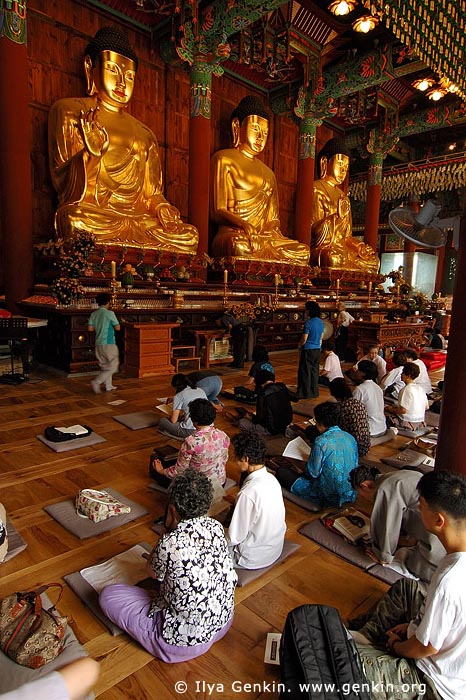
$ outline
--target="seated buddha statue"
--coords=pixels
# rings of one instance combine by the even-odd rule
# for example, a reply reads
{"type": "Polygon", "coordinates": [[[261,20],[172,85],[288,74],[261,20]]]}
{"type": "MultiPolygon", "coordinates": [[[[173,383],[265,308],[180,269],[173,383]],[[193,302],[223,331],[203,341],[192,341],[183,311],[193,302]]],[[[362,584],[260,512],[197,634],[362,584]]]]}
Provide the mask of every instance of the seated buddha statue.
{"type": "Polygon", "coordinates": [[[268,136],[269,116],[261,100],[253,96],[245,96],[230,116],[234,147],[214,153],[211,163],[211,216],[218,229],[212,243],[212,255],[216,257],[230,256],[242,258],[272,260],[307,265],[309,261],[309,247],[282,235],[280,227],[277,185],[274,173],[263,161],[256,157],[264,150],[268,136]]]}
{"type": "Polygon", "coordinates": [[[349,151],[340,139],[331,139],[320,152],[318,160],[320,167],[320,179],[315,181],[312,207],[311,230],[311,264],[331,268],[344,268],[350,270],[361,270],[377,272],[379,267],[379,260],[375,252],[371,247],[352,237],[352,227],[351,204],[349,198],[340,187],[347,175],[349,164],[349,151]]]}
{"type": "Polygon", "coordinates": [[[59,196],[59,203],[55,218],[55,226],[58,238],[71,239],[76,231],[92,232],[98,243],[138,247],[184,253],[197,253],[198,229],[181,221],[179,211],[164,198],[162,190],[162,172],[157,141],[153,131],[125,111],[132,96],[138,65],[138,60],[125,35],[117,28],[105,27],[100,29],[86,48],[84,62],[88,97],[65,98],[58,101],[51,108],[49,119],[49,158],[52,180],[59,196]]]}

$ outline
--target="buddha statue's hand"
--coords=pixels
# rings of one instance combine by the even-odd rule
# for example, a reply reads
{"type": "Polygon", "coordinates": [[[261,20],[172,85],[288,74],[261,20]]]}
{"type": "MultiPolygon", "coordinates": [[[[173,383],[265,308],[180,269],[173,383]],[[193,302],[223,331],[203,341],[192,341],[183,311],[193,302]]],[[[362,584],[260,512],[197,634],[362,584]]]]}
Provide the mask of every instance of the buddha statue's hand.
{"type": "Polygon", "coordinates": [[[99,124],[97,117],[99,106],[86,111],[81,109],[78,122],[78,128],[86,150],[94,157],[99,158],[103,156],[108,149],[109,145],[109,137],[105,128],[99,124]]]}
{"type": "Polygon", "coordinates": [[[344,218],[348,216],[351,210],[351,207],[349,197],[343,196],[338,199],[337,210],[338,215],[340,218],[344,218]]]}
{"type": "Polygon", "coordinates": [[[177,208],[167,202],[163,202],[157,206],[156,213],[163,228],[167,231],[176,231],[179,225],[180,221],[180,213],[177,208]]]}

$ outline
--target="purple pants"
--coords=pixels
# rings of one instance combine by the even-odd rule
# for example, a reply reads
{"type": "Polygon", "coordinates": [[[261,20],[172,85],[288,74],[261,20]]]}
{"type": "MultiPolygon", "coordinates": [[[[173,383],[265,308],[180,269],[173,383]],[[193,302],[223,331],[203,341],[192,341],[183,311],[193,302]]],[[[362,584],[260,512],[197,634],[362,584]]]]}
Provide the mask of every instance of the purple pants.
{"type": "Polygon", "coordinates": [[[213,644],[224,636],[231,626],[234,617],[208,642],[190,646],[178,646],[166,643],[163,638],[162,633],[164,618],[163,611],[155,612],[152,618],[148,617],[149,610],[153,599],[152,593],[136,586],[120,584],[114,584],[104,588],[99,597],[99,603],[102,610],[110,620],[116,624],[142,645],[153,656],[167,663],[175,663],[193,659],[207,652],[213,644]]]}

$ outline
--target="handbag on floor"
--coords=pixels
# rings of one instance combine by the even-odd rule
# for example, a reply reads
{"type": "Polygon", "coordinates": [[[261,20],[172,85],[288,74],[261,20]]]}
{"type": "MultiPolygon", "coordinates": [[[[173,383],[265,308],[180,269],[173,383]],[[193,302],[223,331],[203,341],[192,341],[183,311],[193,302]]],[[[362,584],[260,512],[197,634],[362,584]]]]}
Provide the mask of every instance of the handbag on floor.
{"type": "Polygon", "coordinates": [[[51,442],[63,442],[80,438],[87,437],[93,433],[92,429],[87,426],[80,426],[76,425],[64,429],[53,426],[46,427],[44,430],[44,437],[51,442]]]}
{"type": "Polygon", "coordinates": [[[6,512],[4,506],[0,502],[0,563],[3,562],[8,552],[8,535],[6,525],[6,512]]]}
{"type": "Polygon", "coordinates": [[[280,651],[280,678],[283,688],[280,693],[280,700],[301,700],[308,698],[314,700],[340,700],[344,698],[350,700],[371,700],[371,695],[366,690],[368,682],[365,678],[360,658],[355,643],[343,624],[339,614],[335,608],[323,605],[306,604],[296,608],[288,614],[281,640],[280,651]]]}
{"type": "Polygon", "coordinates": [[[131,507],[120,502],[105,491],[99,491],[92,489],[83,489],[78,494],[76,498],[76,511],[79,516],[88,518],[94,522],[98,523],[111,517],[131,512],[131,507]]]}
{"type": "Polygon", "coordinates": [[[41,594],[51,587],[61,588],[57,603],[60,599],[63,591],[62,585],[58,583],[52,583],[40,587],[34,591],[13,593],[2,600],[0,606],[0,647],[4,654],[20,665],[33,669],[39,668],[57,657],[63,650],[67,619],[59,614],[54,605],[48,609],[42,608],[41,594]]]}

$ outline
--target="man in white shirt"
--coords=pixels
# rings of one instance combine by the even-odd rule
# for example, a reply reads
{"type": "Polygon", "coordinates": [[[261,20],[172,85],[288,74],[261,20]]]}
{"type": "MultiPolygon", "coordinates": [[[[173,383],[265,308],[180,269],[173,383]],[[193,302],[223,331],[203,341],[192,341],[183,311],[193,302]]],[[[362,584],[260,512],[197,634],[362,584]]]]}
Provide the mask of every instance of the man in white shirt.
{"type": "Polygon", "coordinates": [[[406,355],[404,351],[395,351],[392,357],[394,368],[384,375],[379,384],[385,395],[397,399],[400,391],[405,386],[401,378],[403,367],[407,360],[406,355]]]}
{"type": "Polygon", "coordinates": [[[333,340],[329,339],[322,342],[321,350],[324,360],[323,368],[320,372],[319,377],[319,385],[328,386],[333,379],[343,377],[341,369],[340,360],[338,356],[334,351],[334,345],[333,340]]]}
{"type": "Polygon", "coordinates": [[[429,408],[425,391],[421,385],[415,383],[419,375],[419,367],[413,362],[407,362],[402,371],[401,379],[405,384],[404,388],[400,391],[398,398],[398,404],[393,406],[386,406],[385,411],[388,416],[388,423],[395,426],[413,430],[425,426],[425,411],[429,408]]]}
{"type": "Polygon", "coordinates": [[[379,383],[386,373],[386,362],[379,354],[380,347],[376,344],[369,346],[367,354],[361,358],[357,364],[353,366],[352,370],[358,370],[359,362],[363,360],[367,360],[372,362],[376,365],[378,374],[377,375],[377,383],[379,383]]]}
{"type": "Polygon", "coordinates": [[[466,685],[466,581],[466,479],[462,474],[441,470],[426,473],[418,483],[420,513],[424,527],[437,537],[448,552],[439,565],[426,591],[419,582],[412,579],[400,579],[381,600],[368,621],[359,631],[352,633],[357,644],[368,683],[377,684],[377,700],[387,700],[398,697],[408,700],[464,700],[466,685]]]}
{"type": "Polygon", "coordinates": [[[265,445],[259,434],[248,432],[243,432],[231,438],[237,462],[242,472],[247,474],[237,498],[227,535],[231,548],[235,566],[248,569],[257,569],[269,566],[278,559],[282,551],[286,529],[285,516],[285,508],[280,484],[274,476],[268,472],[264,464],[266,451],[265,445]]]}
{"type": "Polygon", "coordinates": [[[366,408],[369,418],[370,437],[377,437],[385,434],[387,427],[384,412],[384,401],[382,389],[376,384],[377,374],[377,366],[371,361],[365,360],[361,360],[358,365],[358,373],[363,378],[363,382],[356,387],[353,392],[353,397],[363,403],[366,408]]]}
{"type": "Polygon", "coordinates": [[[432,392],[432,387],[425,363],[419,358],[415,350],[408,348],[405,352],[408,362],[412,362],[418,366],[420,372],[418,377],[415,383],[421,385],[427,395],[430,395],[432,392]]]}

